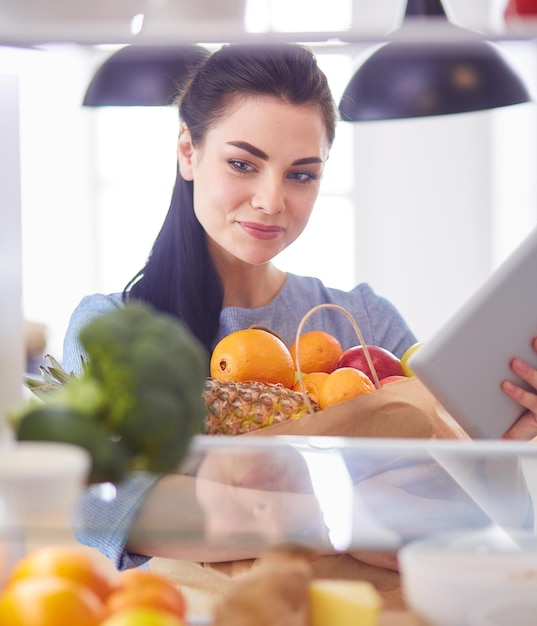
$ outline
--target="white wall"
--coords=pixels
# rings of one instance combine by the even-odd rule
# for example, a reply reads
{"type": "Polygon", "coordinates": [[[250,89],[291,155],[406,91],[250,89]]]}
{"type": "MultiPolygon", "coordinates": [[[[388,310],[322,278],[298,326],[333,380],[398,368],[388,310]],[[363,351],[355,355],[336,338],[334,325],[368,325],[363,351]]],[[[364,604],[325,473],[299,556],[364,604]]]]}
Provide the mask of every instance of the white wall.
{"type": "Polygon", "coordinates": [[[537,221],[536,182],[533,172],[537,171],[537,141],[535,104],[527,104],[500,111],[493,111],[418,120],[392,121],[355,127],[357,164],[356,169],[355,205],[357,209],[356,236],[356,263],[359,277],[369,282],[397,305],[421,339],[426,339],[454,313],[537,221]]]}
{"type": "MultiPolygon", "coordinates": [[[[336,173],[346,159],[348,134],[354,141],[354,161],[347,204],[331,204],[330,193],[318,208],[316,234],[285,258],[285,267],[291,271],[323,273],[324,281],[346,288],[365,280],[399,307],[419,337],[425,339],[464,301],[537,220],[537,149],[536,112],[533,104],[495,111],[429,119],[357,124],[341,133],[330,164],[336,173]]],[[[99,142],[92,112],[80,106],[84,91],[100,58],[89,55],[85,50],[55,47],[46,51],[0,50],[0,68],[21,67],[22,202],[23,206],[23,300],[25,316],[45,322],[49,327],[49,351],[58,356],[70,313],[84,294],[121,289],[144,258],[156,233],[156,222],[142,227],[147,239],[134,250],[127,250],[130,216],[142,225],[142,215],[128,216],[129,198],[111,194],[106,209],[94,209],[104,181],[94,158],[99,142]],[[112,266],[114,250],[124,263],[112,266]],[[117,227],[122,218],[126,220],[124,231],[117,227]]],[[[477,25],[492,21],[489,1],[451,0],[452,14],[477,25]]],[[[357,1],[361,17],[393,26],[393,12],[401,12],[405,2],[393,0],[376,3],[357,1]]],[[[535,43],[524,43],[521,49],[509,51],[533,89],[537,80],[535,43]]],[[[153,158],[154,149],[132,122],[131,137],[140,168],[133,173],[133,182],[140,183],[140,173],[153,158]]],[[[167,175],[160,179],[148,173],[144,182],[148,199],[154,196],[158,212],[167,210],[167,175]]],[[[170,138],[176,131],[174,119],[170,126],[170,138]]],[[[157,132],[167,133],[164,123],[157,132]]]]}
{"type": "MultiPolygon", "coordinates": [[[[357,280],[369,282],[378,292],[392,300],[404,315],[420,339],[426,340],[453,314],[537,223],[537,106],[532,103],[491,111],[424,119],[363,123],[354,125],[356,172],[353,200],[356,211],[356,238],[355,255],[357,280]]],[[[502,17],[506,0],[445,0],[444,6],[450,20],[470,28],[502,32],[506,30],[502,17]]],[[[355,18],[357,28],[369,23],[387,31],[399,26],[407,2],[400,0],[384,0],[378,3],[357,0],[355,18]]],[[[500,43],[502,51],[523,78],[535,97],[537,93],[537,43],[528,41],[500,43]]]]}
{"type": "Polygon", "coordinates": [[[21,262],[20,177],[19,148],[19,117],[18,113],[19,89],[17,75],[0,73],[0,101],[2,105],[2,114],[0,118],[0,170],[2,177],[0,188],[0,388],[0,444],[7,434],[5,418],[21,399],[21,387],[20,382],[23,370],[22,312],[21,299],[22,295],[21,284],[22,275],[21,262]]]}
{"type": "Polygon", "coordinates": [[[22,299],[25,317],[46,323],[49,329],[50,347],[58,354],[69,315],[75,303],[84,293],[97,289],[94,265],[98,250],[94,236],[93,194],[90,141],[91,129],[84,120],[84,112],[80,105],[85,87],[93,69],[83,51],[59,46],[45,50],[0,49],[0,70],[18,73],[20,89],[20,115],[23,286],[22,299]]]}

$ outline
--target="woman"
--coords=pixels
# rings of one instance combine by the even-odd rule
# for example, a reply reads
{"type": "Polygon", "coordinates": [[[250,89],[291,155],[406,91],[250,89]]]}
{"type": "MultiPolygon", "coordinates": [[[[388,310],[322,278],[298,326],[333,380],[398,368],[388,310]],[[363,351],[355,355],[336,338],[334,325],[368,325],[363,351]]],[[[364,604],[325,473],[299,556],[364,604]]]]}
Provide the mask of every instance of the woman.
{"type": "MultiPolygon", "coordinates": [[[[276,330],[289,345],[304,314],[316,304],[332,302],[347,308],[357,322],[367,343],[382,346],[399,356],[417,340],[395,308],[364,283],[347,292],[326,288],[318,279],[283,273],[272,264],[272,259],[301,235],[311,214],[334,137],[337,113],[328,85],[312,54],[303,47],[292,45],[261,47],[226,46],[209,56],[188,81],[178,101],[181,126],[178,148],[178,174],[170,208],[146,265],[120,294],[85,297],[71,318],[64,345],[64,367],[79,372],[82,349],[77,336],[83,324],[130,299],[140,299],[180,318],[210,351],[221,337],[256,323],[276,330]]],[[[167,533],[176,521],[184,525],[186,512],[196,518],[192,481],[187,476],[158,476],[137,473],[119,485],[115,499],[108,501],[90,488],[78,510],[78,539],[103,551],[121,569],[138,566],[157,556],[195,561],[236,561],[237,554],[221,550],[187,549],[167,533]],[[177,505],[178,492],[191,504],[177,505]]],[[[316,317],[317,326],[337,336],[345,349],[356,343],[354,331],[340,313],[325,310],[316,317]]],[[[386,582],[386,591],[397,593],[396,574],[386,582]]],[[[363,577],[371,573],[364,560],[363,577]]],[[[255,556],[247,550],[240,558],[255,556]]]]}
{"type": "MultiPolygon", "coordinates": [[[[537,436],[537,395],[517,385],[511,381],[503,381],[501,386],[504,393],[521,405],[525,411],[521,418],[504,434],[503,439],[524,439],[528,440],[537,436]]],[[[516,375],[533,389],[537,389],[537,370],[523,360],[518,358],[514,358],[511,363],[511,368],[516,375]]],[[[533,349],[537,352],[537,337],[532,342],[533,349]]]]}

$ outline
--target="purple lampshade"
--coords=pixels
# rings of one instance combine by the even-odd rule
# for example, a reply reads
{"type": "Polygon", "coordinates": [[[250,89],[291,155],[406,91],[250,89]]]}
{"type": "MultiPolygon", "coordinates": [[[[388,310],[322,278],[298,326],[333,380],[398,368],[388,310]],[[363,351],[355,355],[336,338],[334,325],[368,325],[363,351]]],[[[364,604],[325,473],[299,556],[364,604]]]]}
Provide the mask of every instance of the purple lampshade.
{"type": "Polygon", "coordinates": [[[522,81],[505,60],[496,46],[453,25],[448,22],[440,0],[408,0],[404,22],[427,19],[436,24],[443,19],[454,32],[453,40],[426,41],[393,40],[383,45],[370,55],[356,71],[344,92],[339,106],[342,119],[349,121],[363,121],[408,118],[450,114],[482,110],[527,102],[531,100],[529,93],[522,81]]]}
{"type": "Polygon", "coordinates": [[[171,105],[192,68],[204,60],[208,54],[207,50],[200,46],[189,45],[177,46],[158,46],[130,45],[121,49],[108,58],[96,72],[86,92],[83,104],[91,107],[114,106],[162,106],[171,105]]]}

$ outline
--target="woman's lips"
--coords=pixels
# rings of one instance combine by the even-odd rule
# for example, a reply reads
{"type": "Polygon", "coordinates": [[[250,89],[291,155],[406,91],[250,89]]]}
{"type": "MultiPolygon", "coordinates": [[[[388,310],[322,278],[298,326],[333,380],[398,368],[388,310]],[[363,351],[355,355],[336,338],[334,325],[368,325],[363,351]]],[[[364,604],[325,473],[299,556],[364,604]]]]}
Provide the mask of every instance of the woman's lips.
{"type": "Polygon", "coordinates": [[[257,239],[264,240],[276,239],[282,233],[284,229],[278,226],[271,226],[263,225],[258,223],[246,222],[238,222],[242,229],[249,235],[257,239]]]}

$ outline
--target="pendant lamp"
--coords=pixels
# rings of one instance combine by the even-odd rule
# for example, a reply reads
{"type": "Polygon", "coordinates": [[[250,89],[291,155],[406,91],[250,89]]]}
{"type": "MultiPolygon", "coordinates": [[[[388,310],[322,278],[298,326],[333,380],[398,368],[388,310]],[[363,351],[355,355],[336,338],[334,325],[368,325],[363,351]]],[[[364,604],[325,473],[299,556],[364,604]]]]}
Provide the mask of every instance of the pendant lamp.
{"type": "Polygon", "coordinates": [[[357,70],[345,90],[340,102],[339,108],[343,121],[362,121],[399,119],[451,114],[482,110],[527,102],[532,100],[525,86],[494,45],[449,22],[440,0],[408,0],[402,28],[395,32],[392,41],[384,44],[369,56],[357,70]],[[444,34],[453,36],[434,41],[396,40],[406,25],[417,23],[418,18],[420,26],[426,27],[426,21],[436,28],[442,26],[444,34]]]}
{"type": "Polygon", "coordinates": [[[200,46],[194,45],[172,46],[161,46],[129,45],[112,54],[99,68],[88,86],[83,103],[87,107],[118,106],[164,106],[173,104],[174,99],[192,67],[204,60],[208,54],[207,50],[200,46]]]}

